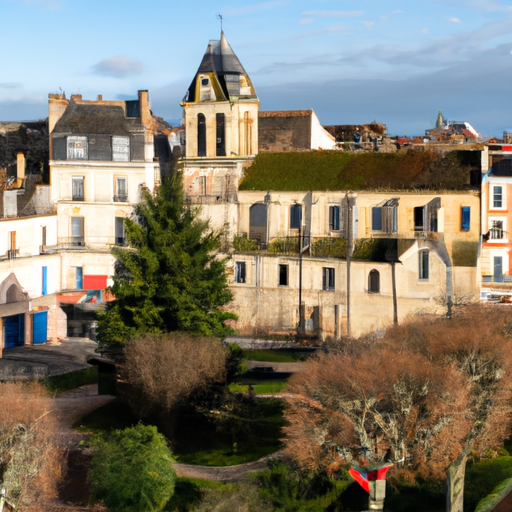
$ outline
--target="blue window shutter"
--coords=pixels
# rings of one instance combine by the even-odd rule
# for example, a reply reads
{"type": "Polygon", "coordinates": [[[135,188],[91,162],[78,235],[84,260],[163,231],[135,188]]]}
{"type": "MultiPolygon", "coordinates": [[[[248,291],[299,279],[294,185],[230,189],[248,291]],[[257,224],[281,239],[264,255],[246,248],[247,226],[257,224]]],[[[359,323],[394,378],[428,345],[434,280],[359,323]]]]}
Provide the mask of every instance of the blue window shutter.
{"type": "Polygon", "coordinates": [[[47,266],[43,266],[42,269],[42,294],[43,296],[47,295],[47,266]]]}
{"type": "Polygon", "coordinates": [[[300,227],[301,219],[301,205],[297,204],[290,206],[290,228],[293,229],[297,229],[300,227]]]}
{"type": "Polygon", "coordinates": [[[373,207],[372,210],[372,230],[377,231],[381,231],[382,229],[382,208],[378,207],[373,207]]]}
{"type": "Polygon", "coordinates": [[[463,206],[462,208],[461,223],[461,229],[464,231],[469,231],[470,229],[470,207],[467,207],[463,206]]]}

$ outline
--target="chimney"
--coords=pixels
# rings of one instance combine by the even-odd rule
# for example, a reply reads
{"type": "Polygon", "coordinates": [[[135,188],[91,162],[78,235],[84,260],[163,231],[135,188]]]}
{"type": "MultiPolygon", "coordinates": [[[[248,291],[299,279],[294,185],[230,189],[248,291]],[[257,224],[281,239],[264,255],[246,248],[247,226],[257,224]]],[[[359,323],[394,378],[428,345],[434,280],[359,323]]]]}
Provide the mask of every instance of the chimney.
{"type": "Polygon", "coordinates": [[[17,155],[17,179],[22,181],[25,177],[25,167],[26,163],[24,154],[22,152],[18,152],[17,155]]]}
{"type": "Polygon", "coordinates": [[[149,96],[147,90],[139,90],[138,92],[140,113],[141,124],[146,128],[148,128],[151,126],[152,116],[149,105],[149,96]]]}

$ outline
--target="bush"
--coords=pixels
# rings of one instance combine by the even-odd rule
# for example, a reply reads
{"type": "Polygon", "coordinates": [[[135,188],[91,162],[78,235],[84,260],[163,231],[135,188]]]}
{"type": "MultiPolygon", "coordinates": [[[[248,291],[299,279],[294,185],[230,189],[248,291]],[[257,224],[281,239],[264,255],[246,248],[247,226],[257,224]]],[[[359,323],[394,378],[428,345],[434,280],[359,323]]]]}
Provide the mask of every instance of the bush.
{"type": "Polygon", "coordinates": [[[258,250],[258,241],[253,239],[249,239],[247,233],[243,233],[243,234],[239,236],[235,236],[233,240],[233,246],[236,252],[241,252],[239,253],[248,252],[253,252],[258,250]]]}
{"type": "Polygon", "coordinates": [[[173,466],[172,454],[163,436],[157,432],[156,427],[139,425],[135,427],[114,431],[106,437],[97,437],[92,443],[93,457],[88,476],[90,484],[92,500],[96,502],[103,501],[111,512],[128,512],[134,510],[141,512],[160,512],[173,495],[176,476],[173,466]]]}
{"type": "Polygon", "coordinates": [[[504,480],[512,477],[512,457],[502,457],[477,463],[467,468],[465,482],[464,510],[474,511],[479,502],[494,490],[494,488],[504,480]]]}

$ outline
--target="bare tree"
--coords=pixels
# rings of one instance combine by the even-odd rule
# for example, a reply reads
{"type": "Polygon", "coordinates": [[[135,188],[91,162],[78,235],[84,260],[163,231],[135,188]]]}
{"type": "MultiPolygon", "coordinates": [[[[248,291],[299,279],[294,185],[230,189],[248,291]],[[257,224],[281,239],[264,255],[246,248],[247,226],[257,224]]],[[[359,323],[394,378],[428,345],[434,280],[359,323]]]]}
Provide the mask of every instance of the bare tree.
{"type": "Polygon", "coordinates": [[[221,342],[215,339],[178,334],[169,334],[161,336],[152,336],[140,337],[127,343],[125,350],[125,362],[121,369],[121,378],[130,385],[138,398],[132,404],[137,412],[141,415],[162,411],[167,412],[190,396],[206,390],[214,383],[225,381],[227,350],[222,346],[221,342]]]}
{"type": "Polygon", "coordinates": [[[343,463],[353,460],[393,459],[402,461],[390,476],[396,478],[412,478],[416,476],[442,478],[448,473],[450,484],[449,510],[462,510],[463,482],[465,462],[470,449],[481,453],[499,446],[508,435],[512,405],[512,324],[508,319],[508,309],[471,307],[451,321],[437,318],[423,318],[390,329],[381,340],[364,340],[360,349],[351,342],[346,348],[307,363],[307,371],[292,378],[289,389],[291,393],[288,434],[288,450],[302,466],[312,469],[322,468],[332,473],[343,463]]]}
{"type": "Polygon", "coordinates": [[[0,485],[5,491],[7,501],[17,508],[26,509],[35,506],[41,507],[44,502],[57,496],[57,486],[61,478],[64,465],[64,458],[58,442],[58,418],[54,409],[53,401],[42,386],[36,383],[2,383],[0,387],[0,485]]]}

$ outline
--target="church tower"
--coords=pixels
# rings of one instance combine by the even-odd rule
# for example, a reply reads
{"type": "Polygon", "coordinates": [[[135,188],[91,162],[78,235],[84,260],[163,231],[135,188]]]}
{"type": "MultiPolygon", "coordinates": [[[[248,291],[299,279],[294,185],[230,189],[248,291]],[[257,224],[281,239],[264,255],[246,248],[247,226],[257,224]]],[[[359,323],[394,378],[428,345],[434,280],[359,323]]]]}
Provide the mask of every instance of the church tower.
{"type": "Polygon", "coordinates": [[[254,156],[258,150],[258,120],[259,100],[249,77],[228,42],[222,31],[220,40],[211,40],[196,74],[183,101],[186,136],[186,159],[202,157],[210,158],[225,157],[230,158],[254,156]]]}

